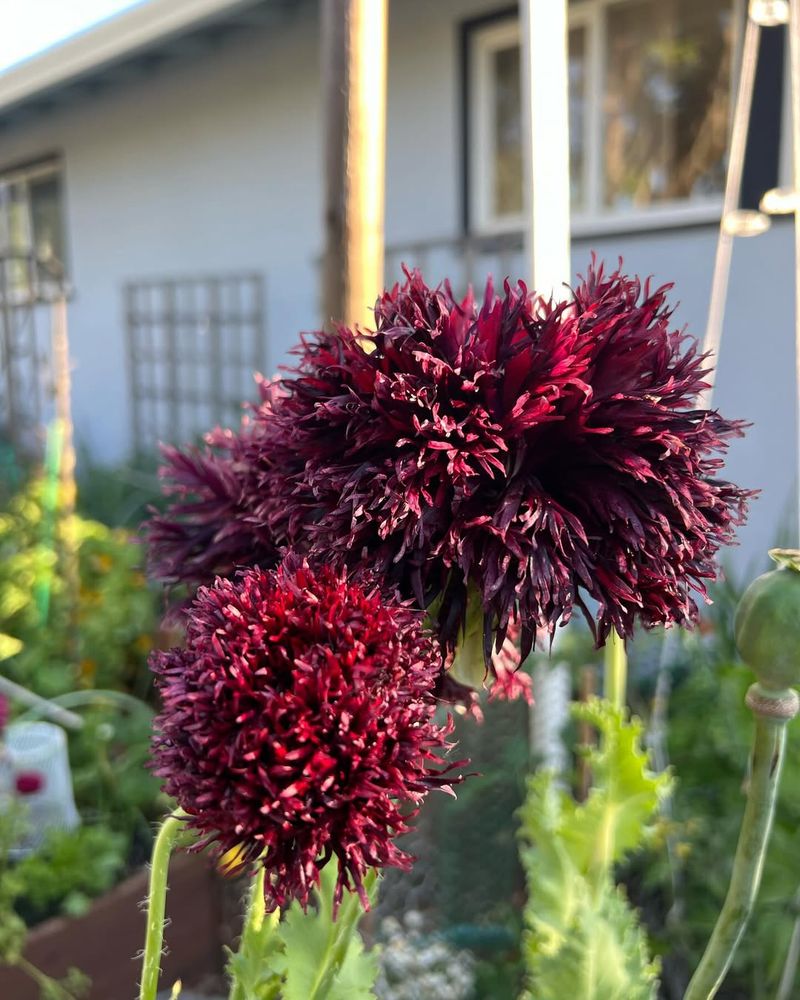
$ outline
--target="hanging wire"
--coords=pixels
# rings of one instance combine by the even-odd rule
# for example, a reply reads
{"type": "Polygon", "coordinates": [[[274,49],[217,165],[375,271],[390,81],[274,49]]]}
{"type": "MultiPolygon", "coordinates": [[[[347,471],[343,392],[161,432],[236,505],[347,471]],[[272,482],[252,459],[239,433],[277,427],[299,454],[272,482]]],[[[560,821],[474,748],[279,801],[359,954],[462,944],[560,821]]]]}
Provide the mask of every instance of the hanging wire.
{"type": "MultiPolygon", "coordinates": [[[[792,0],[790,7],[789,33],[791,97],[793,187],[795,192],[800,192],[800,0],[792,0]]],[[[797,508],[798,526],[798,543],[800,543],[800,212],[795,202],[794,221],[795,249],[795,375],[796,379],[795,394],[797,447],[797,463],[796,468],[798,496],[797,508]]]]}
{"type": "MultiPolygon", "coordinates": [[[[761,213],[743,212],[738,210],[741,188],[761,29],[760,23],[749,16],[746,24],[737,92],[731,134],[731,139],[720,229],[715,260],[707,326],[703,343],[703,351],[712,353],[717,359],[720,346],[731,264],[733,241],[736,235],[756,235],[746,230],[761,213]]],[[[710,385],[698,398],[698,407],[709,408],[712,401],[716,376],[716,363],[708,378],[710,385]]]]}

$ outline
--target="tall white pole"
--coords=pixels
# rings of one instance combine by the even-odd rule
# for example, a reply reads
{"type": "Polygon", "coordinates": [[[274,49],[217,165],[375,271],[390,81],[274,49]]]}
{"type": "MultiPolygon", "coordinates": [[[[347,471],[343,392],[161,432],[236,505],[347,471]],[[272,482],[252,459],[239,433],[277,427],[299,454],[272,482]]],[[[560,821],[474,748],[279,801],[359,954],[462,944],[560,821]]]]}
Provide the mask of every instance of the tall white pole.
{"type": "MultiPolygon", "coordinates": [[[[567,295],[572,276],[570,252],[570,174],[568,108],[568,45],[567,0],[520,0],[522,42],[523,148],[526,267],[531,287],[541,294],[561,299],[567,295]]],[[[561,737],[570,698],[570,675],[565,664],[540,664],[533,669],[534,703],[531,718],[531,751],[543,765],[559,771],[564,768],[566,757],[561,737]]]]}
{"type": "Polygon", "coordinates": [[[567,0],[521,0],[523,124],[523,146],[525,210],[526,221],[525,230],[528,277],[537,292],[563,299],[572,276],[570,257],[570,168],[568,114],[568,39],[567,0]]]}

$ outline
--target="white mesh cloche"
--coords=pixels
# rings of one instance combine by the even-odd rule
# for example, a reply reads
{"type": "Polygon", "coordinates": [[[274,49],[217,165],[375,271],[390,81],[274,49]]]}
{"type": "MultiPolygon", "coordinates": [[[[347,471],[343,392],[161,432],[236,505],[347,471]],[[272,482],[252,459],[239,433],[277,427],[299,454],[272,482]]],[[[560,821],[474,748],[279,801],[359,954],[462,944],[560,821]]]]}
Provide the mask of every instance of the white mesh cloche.
{"type": "Polygon", "coordinates": [[[66,830],[73,829],[79,824],[79,816],[75,805],[65,735],[60,726],[47,722],[17,722],[8,727],[5,736],[5,749],[15,777],[30,772],[38,774],[42,780],[42,787],[32,794],[26,795],[24,800],[28,810],[25,841],[20,847],[22,852],[33,850],[40,845],[49,831],[56,829],[66,830]]]}

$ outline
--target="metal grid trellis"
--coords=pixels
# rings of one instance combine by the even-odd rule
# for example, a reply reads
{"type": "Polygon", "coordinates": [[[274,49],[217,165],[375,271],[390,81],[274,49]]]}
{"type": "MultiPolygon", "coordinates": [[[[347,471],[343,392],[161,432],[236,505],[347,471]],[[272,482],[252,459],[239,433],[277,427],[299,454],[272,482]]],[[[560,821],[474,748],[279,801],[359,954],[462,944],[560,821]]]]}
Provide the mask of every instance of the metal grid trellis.
{"type": "Polygon", "coordinates": [[[178,443],[192,440],[217,424],[237,426],[242,414],[242,400],[255,398],[253,373],[267,370],[263,275],[254,273],[217,276],[144,280],[127,283],[124,291],[129,377],[133,423],[133,446],[138,455],[153,450],[160,441],[178,443]]]}

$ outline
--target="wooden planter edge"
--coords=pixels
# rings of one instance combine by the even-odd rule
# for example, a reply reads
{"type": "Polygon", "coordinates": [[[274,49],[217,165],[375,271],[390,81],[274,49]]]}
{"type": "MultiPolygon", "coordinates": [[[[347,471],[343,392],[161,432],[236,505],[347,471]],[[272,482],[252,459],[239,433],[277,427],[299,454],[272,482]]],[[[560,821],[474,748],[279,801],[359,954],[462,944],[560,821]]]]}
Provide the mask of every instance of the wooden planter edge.
{"type": "MultiPolygon", "coordinates": [[[[92,979],[91,1000],[131,1000],[137,993],[145,926],[142,902],[146,897],[148,876],[147,869],[141,869],[94,902],[86,914],[78,918],[58,917],[48,920],[31,931],[25,950],[25,958],[50,975],[59,978],[71,967],[78,968],[92,979]]],[[[165,953],[162,959],[162,983],[167,988],[179,977],[187,986],[196,983],[204,977],[222,971],[222,912],[220,883],[205,859],[196,855],[182,854],[174,857],[170,866],[165,953]]],[[[39,989],[29,977],[15,968],[0,965],[0,996],[5,1000],[39,1000],[39,989]]]]}

